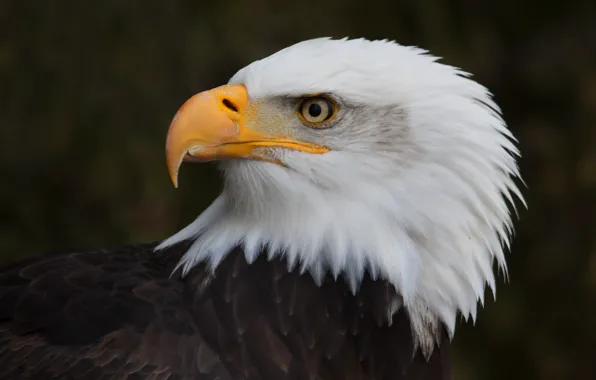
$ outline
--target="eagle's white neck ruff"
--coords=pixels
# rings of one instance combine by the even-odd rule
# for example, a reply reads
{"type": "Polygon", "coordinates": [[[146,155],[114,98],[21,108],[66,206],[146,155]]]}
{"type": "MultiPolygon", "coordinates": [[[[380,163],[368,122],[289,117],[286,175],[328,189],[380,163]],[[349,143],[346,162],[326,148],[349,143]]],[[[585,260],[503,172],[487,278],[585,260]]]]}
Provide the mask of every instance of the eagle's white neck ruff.
{"type": "MultiPolygon", "coordinates": [[[[405,113],[406,137],[381,154],[358,148],[334,151],[317,157],[295,152],[280,152],[283,161],[289,163],[289,169],[269,163],[235,160],[222,163],[225,176],[224,192],[193,223],[161,244],[163,248],[191,238],[194,242],[180,263],[185,272],[204,260],[214,267],[236,246],[242,246],[250,263],[262,251],[270,257],[281,255],[287,259],[289,265],[311,273],[317,283],[325,273],[345,276],[356,292],[365,271],[391,282],[401,295],[420,343],[430,345],[428,337],[441,321],[453,335],[458,313],[475,320],[478,301],[483,302],[485,286],[495,291],[494,260],[506,272],[504,248],[508,246],[512,228],[509,208],[513,194],[522,199],[512,179],[519,176],[515,160],[517,153],[510,134],[486,90],[457,70],[434,62],[433,58],[397,45],[396,52],[411,60],[411,66],[402,58],[395,58],[410,75],[400,86],[387,84],[395,92],[405,113]],[[417,77],[413,75],[421,64],[429,66],[417,77]]],[[[266,92],[264,80],[250,83],[251,66],[241,79],[253,93],[266,92]]]]}

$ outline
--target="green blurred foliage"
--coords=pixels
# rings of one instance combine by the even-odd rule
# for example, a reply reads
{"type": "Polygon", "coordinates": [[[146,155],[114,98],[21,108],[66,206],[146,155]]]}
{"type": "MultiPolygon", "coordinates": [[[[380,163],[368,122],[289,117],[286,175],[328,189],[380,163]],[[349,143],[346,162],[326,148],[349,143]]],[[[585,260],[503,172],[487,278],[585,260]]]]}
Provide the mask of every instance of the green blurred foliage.
{"type": "Polygon", "coordinates": [[[86,249],[162,239],[188,223],[217,195],[221,182],[211,165],[187,167],[181,174],[182,189],[173,190],[164,165],[164,148],[166,129],[176,109],[193,93],[224,83],[238,68],[299,40],[320,36],[386,38],[424,47],[447,62],[474,73],[476,79],[493,91],[508,123],[520,141],[522,172],[527,184],[528,211],[522,210],[510,259],[510,284],[501,281],[496,305],[489,294],[476,324],[461,322],[455,339],[456,379],[565,379],[596,378],[596,327],[596,126],[596,1],[522,1],[483,2],[471,0],[340,0],[287,2],[262,0],[198,1],[51,1],[1,0],[0,5],[0,261],[7,262],[42,252],[86,249]]]}

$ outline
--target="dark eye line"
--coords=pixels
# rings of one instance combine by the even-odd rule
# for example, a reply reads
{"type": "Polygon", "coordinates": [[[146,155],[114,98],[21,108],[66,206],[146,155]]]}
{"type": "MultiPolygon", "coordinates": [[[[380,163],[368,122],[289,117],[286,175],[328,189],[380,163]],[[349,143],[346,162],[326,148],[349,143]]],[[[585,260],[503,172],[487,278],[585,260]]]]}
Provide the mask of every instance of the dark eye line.
{"type": "Polygon", "coordinates": [[[294,106],[303,104],[306,100],[310,99],[319,98],[326,98],[339,107],[344,104],[343,98],[339,97],[332,93],[316,93],[314,94],[292,95],[283,95],[279,97],[284,103],[289,104],[293,104],[294,106]]]}

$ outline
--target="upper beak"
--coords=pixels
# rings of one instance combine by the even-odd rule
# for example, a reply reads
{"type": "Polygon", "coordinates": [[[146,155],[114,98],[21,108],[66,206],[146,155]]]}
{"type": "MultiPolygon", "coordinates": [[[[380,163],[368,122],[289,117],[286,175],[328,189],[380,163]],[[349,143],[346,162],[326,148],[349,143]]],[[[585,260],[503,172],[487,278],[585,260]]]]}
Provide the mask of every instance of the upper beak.
{"type": "Polygon", "coordinates": [[[310,143],[296,141],[279,134],[261,132],[255,114],[254,106],[250,105],[246,88],[242,85],[226,85],[195,95],[185,102],[178,111],[171,123],[169,128],[166,145],[166,155],[168,171],[176,188],[179,168],[183,160],[208,161],[223,158],[247,158],[263,160],[269,160],[256,149],[262,147],[280,147],[312,153],[325,153],[329,151],[327,148],[310,143]]]}

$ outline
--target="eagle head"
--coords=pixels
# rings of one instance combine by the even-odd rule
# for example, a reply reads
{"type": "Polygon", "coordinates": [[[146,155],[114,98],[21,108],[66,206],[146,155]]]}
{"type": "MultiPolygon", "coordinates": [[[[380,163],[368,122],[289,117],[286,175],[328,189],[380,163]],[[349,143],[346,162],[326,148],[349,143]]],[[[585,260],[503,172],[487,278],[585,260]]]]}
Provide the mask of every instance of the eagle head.
{"type": "Polygon", "coordinates": [[[218,161],[224,177],[223,193],[193,223],[161,244],[160,249],[190,238],[193,242],[180,264],[184,272],[206,260],[214,269],[232,248],[241,246],[249,263],[259,254],[285,257],[289,268],[309,272],[317,283],[327,274],[344,277],[355,293],[365,272],[392,283],[401,296],[414,324],[442,323],[453,335],[457,313],[475,319],[478,300],[482,301],[486,285],[495,290],[494,261],[506,272],[504,252],[512,232],[510,206],[515,196],[523,200],[514,181],[518,176],[516,144],[488,90],[459,69],[440,63],[425,51],[387,41],[321,39],[303,41],[248,65],[236,73],[226,85],[193,96],[181,108],[170,125],[166,146],[168,167],[175,185],[181,161],[218,161]]]}

